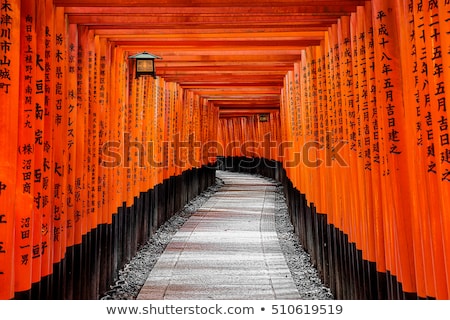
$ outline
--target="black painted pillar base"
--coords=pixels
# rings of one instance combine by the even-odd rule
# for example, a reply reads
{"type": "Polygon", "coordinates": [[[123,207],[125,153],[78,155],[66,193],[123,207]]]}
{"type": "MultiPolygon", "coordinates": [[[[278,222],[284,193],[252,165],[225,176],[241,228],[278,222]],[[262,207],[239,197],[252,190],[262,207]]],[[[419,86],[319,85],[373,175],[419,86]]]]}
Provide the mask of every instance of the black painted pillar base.
{"type": "Polygon", "coordinates": [[[309,203],[306,195],[294,188],[281,163],[272,160],[240,157],[220,157],[218,161],[218,169],[223,170],[260,174],[274,179],[281,182],[284,187],[284,191],[292,224],[299,241],[305,250],[310,254],[312,262],[316,267],[323,283],[329,287],[336,299],[358,299],[363,300],[375,299],[379,300],[392,299],[418,299],[417,294],[404,292],[401,283],[389,272],[379,272],[375,262],[364,260],[361,252],[354,243],[350,242],[347,235],[333,225],[328,223],[326,214],[317,211],[313,203],[309,203]]]}
{"type": "Polygon", "coordinates": [[[144,243],[156,232],[157,228],[163,224],[193,198],[215,183],[215,177],[216,163],[198,168],[189,169],[177,176],[171,177],[149,190],[140,192],[134,199],[133,203],[130,207],[123,203],[112,215],[112,224],[100,224],[83,236],[81,243],[67,248],[65,256],[60,262],[53,265],[53,271],[51,275],[44,277],[38,282],[33,284],[29,290],[15,293],[14,299],[41,299],[78,299],[99,299],[118,278],[118,272],[135,254],[144,243]]]}

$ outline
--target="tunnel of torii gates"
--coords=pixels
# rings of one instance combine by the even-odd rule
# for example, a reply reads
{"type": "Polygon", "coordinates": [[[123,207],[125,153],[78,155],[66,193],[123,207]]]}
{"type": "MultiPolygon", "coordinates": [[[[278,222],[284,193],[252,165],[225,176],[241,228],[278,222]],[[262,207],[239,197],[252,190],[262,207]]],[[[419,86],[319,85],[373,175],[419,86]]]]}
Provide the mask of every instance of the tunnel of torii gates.
{"type": "Polygon", "coordinates": [[[450,144],[447,103],[450,92],[450,0],[388,0],[359,1],[249,0],[131,0],[0,0],[0,299],[98,299],[118,277],[118,272],[157,229],[187,202],[214,183],[216,168],[262,174],[283,183],[295,232],[324,280],[337,299],[448,299],[450,295],[450,144]],[[132,55],[145,51],[161,57],[155,60],[156,76],[136,76],[132,55]]]}

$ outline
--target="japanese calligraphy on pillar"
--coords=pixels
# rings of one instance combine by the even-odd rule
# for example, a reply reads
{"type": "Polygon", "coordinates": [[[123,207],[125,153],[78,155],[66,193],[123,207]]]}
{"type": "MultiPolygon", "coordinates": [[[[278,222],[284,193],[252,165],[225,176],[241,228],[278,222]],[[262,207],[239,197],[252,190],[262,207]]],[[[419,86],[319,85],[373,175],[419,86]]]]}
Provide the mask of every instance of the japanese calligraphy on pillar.
{"type": "Polygon", "coordinates": [[[53,112],[52,116],[53,134],[53,157],[54,161],[52,170],[53,180],[53,198],[54,200],[52,212],[53,227],[52,240],[55,246],[54,251],[54,263],[59,261],[63,258],[66,249],[67,221],[67,205],[66,201],[67,195],[66,185],[67,173],[67,138],[68,116],[66,82],[66,65],[67,61],[66,52],[66,41],[64,32],[65,28],[64,10],[61,8],[55,8],[55,17],[54,28],[50,27],[49,32],[49,39],[53,45],[50,56],[54,63],[54,68],[50,72],[54,86],[52,86],[51,91],[52,96],[50,102],[50,107],[53,112]]]}
{"type": "Polygon", "coordinates": [[[319,118],[318,109],[318,84],[317,59],[314,48],[309,48],[308,52],[309,51],[311,56],[310,61],[311,61],[310,66],[310,83],[311,87],[310,96],[310,103],[311,129],[310,134],[314,141],[318,141],[319,131],[318,116],[319,118]]]}
{"type": "Polygon", "coordinates": [[[16,234],[15,241],[15,291],[25,291],[31,289],[33,246],[33,235],[32,231],[34,224],[33,208],[34,206],[34,187],[35,181],[34,172],[35,141],[36,137],[35,116],[35,98],[36,91],[35,87],[36,75],[36,39],[35,20],[34,1],[22,1],[21,16],[22,17],[20,42],[21,46],[21,53],[20,58],[22,62],[20,69],[19,122],[19,135],[17,163],[18,168],[17,173],[17,177],[18,187],[16,188],[15,207],[16,234]]]}
{"type": "MultiPolygon", "coordinates": [[[[197,140],[200,135],[199,131],[200,125],[200,103],[199,98],[196,94],[194,97],[193,122],[193,136],[194,138],[192,142],[192,166],[198,168],[198,155],[196,146],[198,140],[197,140]]],[[[236,153],[236,155],[241,155],[237,153],[236,153]]]]}
{"type": "MultiPolygon", "coordinates": [[[[154,130],[155,148],[154,152],[155,156],[154,168],[158,181],[161,177],[163,164],[163,148],[162,143],[164,135],[164,126],[162,122],[164,118],[164,107],[165,95],[164,82],[161,78],[154,81],[154,100],[153,102],[155,110],[154,115],[154,120],[155,126],[154,130]]],[[[194,97],[191,97],[191,104],[192,110],[191,119],[193,120],[194,115],[193,111],[194,105],[194,97]]],[[[193,130],[193,126],[191,122],[190,130],[193,130]]],[[[193,157],[193,153],[189,155],[193,157]]]]}
{"type": "MultiPolygon", "coordinates": [[[[349,141],[350,150],[356,153],[359,149],[359,131],[358,106],[355,101],[358,97],[357,93],[354,92],[353,88],[354,78],[352,61],[354,60],[351,48],[352,40],[350,34],[350,22],[348,17],[342,17],[338,25],[338,35],[339,47],[336,54],[338,54],[340,63],[337,67],[339,71],[340,75],[341,94],[338,100],[340,106],[338,109],[338,136],[340,140],[344,139],[348,139],[349,141]]],[[[357,57],[354,58],[357,62],[357,57]]]]}
{"type": "Polygon", "coordinates": [[[412,0],[405,4],[405,9],[409,22],[408,30],[409,60],[408,71],[413,75],[411,87],[415,88],[414,93],[409,95],[414,107],[411,117],[415,124],[414,131],[415,147],[413,151],[419,155],[415,160],[417,170],[412,171],[416,174],[415,181],[421,183],[417,187],[419,210],[424,220],[416,222],[417,229],[421,230],[421,248],[435,248],[431,250],[418,251],[417,256],[422,257],[423,265],[422,278],[418,285],[418,290],[421,296],[441,296],[442,292],[447,291],[445,282],[433,279],[445,278],[444,263],[441,243],[443,242],[441,228],[437,228],[428,222],[434,220],[439,221],[439,194],[437,181],[440,164],[439,160],[440,146],[438,142],[436,132],[440,131],[433,122],[439,116],[434,112],[438,110],[439,99],[432,93],[436,83],[443,81],[443,75],[441,40],[438,20],[438,1],[416,1],[412,0]],[[424,186],[428,190],[427,194],[422,192],[424,186]]]}
{"type": "Polygon", "coordinates": [[[15,74],[11,71],[11,60],[13,52],[12,48],[18,45],[18,43],[13,42],[17,40],[15,33],[17,33],[13,27],[15,25],[20,21],[15,14],[18,14],[17,4],[12,3],[10,0],[3,0],[1,3],[1,18],[0,22],[1,26],[0,41],[0,92],[3,94],[10,94],[10,88],[13,84],[13,81],[17,81],[19,79],[14,79],[15,74]]]}
{"type": "MultiPolygon", "coordinates": [[[[164,173],[164,179],[169,177],[170,158],[168,144],[168,140],[169,142],[172,123],[172,119],[171,104],[172,98],[171,91],[170,86],[171,88],[171,83],[166,82],[164,88],[164,97],[165,95],[164,104],[164,118],[163,123],[165,123],[163,137],[164,135],[163,141],[162,139],[163,145],[164,173]]],[[[198,113],[198,118],[196,118],[198,125],[201,120],[201,110],[200,101],[196,98],[196,110],[198,113]]],[[[195,153],[195,159],[197,162],[197,156],[196,149],[194,149],[195,153]]],[[[201,132],[197,131],[198,135],[195,136],[197,140],[201,132]]]]}
{"type": "Polygon", "coordinates": [[[99,165],[99,161],[100,155],[99,151],[101,147],[102,137],[105,132],[105,124],[104,99],[100,98],[102,93],[104,97],[104,88],[102,91],[100,81],[102,69],[106,66],[104,65],[105,57],[101,48],[104,47],[104,42],[101,41],[99,36],[96,36],[94,41],[95,45],[95,50],[94,87],[94,105],[96,110],[96,126],[95,157],[94,157],[96,173],[95,182],[94,186],[96,186],[96,196],[95,203],[97,220],[94,227],[103,222],[104,196],[105,196],[104,183],[105,182],[104,173],[102,170],[102,166],[99,165]]]}
{"type": "MultiPolygon", "coordinates": [[[[318,55],[315,47],[309,47],[306,51],[309,56],[310,66],[310,80],[309,80],[311,89],[309,94],[310,104],[310,117],[311,129],[308,137],[308,141],[314,141],[316,144],[319,140],[319,89],[318,80],[319,76],[318,55]]],[[[313,201],[316,206],[320,204],[322,196],[318,182],[310,189],[312,194],[311,201],[313,201]]],[[[320,177],[320,166],[308,164],[311,168],[310,169],[311,181],[319,181],[320,177]]],[[[313,148],[310,155],[314,161],[317,159],[321,159],[318,152],[320,148],[320,145],[319,148],[313,148]]]]}
{"type": "Polygon", "coordinates": [[[143,83],[143,87],[142,104],[143,104],[142,111],[142,122],[145,126],[145,130],[143,130],[141,140],[144,146],[146,146],[142,150],[141,159],[143,159],[142,166],[141,170],[142,174],[140,178],[141,180],[141,185],[147,190],[150,188],[149,183],[149,169],[147,165],[148,153],[147,142],[150,141],[149,134],[150,130],[150,126],[148,122],[149,118],[148,119],[150,109],[148,107],[150,91],[150,86],[151,80],[147,78],[143,83]]]}
{"type": "MultiPolygon", "coordinates": [[[[54,168],[53,149],[53,118],[54,110],[51,104],[53,100],[54,93],[53,88],[54,81],[52,73],[54,66],[54,59],[52,55],[54,43],[52,37],[54,16],[53,5],[47,0],[39,2],[39,11],[37,25],[37,29],[39,37],[38,50],[39,55],[43,52],[44,76],[44,103],[41,105],[36,104],[36,118],[38,119],[43,115],[44,127],[44,131],[43,154],[41,176],[42,181],[41,186],[42,193],[41,204],[42,215],[41,218],[41,238],[43,249],[41,252],[42,276],[47,276],[53,272],[53,258],[51,253],[53,249],[53,239],[52,235],[53,231],[53,174],[52,169],[54,168]],[[41,42],[43,42],[43,48],[41,49],[41,42]]],[[[40,67],[38,73],[40,72],[40,67]]]]}
{"type": "MultiPolygon", "coordinates": [[[[149,166],[149,175],[151,180],[150,183],[150,189],[154,186],[156,182],[156,171],[154,167],[155,159],[155,155],[156,147],[154,141],[155,141],[157,120],[157,112],[155,106],[156,97],[157,93],[157,82],[153,80],[149,82],[149,92],[148,90],[149,97],[149,101],[148,103],[150,107],[148,115],[149,121],[149,129],[148,131],[149,139],[147,143],[148,148],[146,149],[149,153],[146,158],[148,162],[149,166]]],[[[189,127],[187,121],[184,121],[183,127],[187,132],[189,127]]],[[[186,154],[183,159],[187,159],[187,150],[186,154]]],[[[188,112],[190,108],[186,108],[186,112],[188,112]]],[[[189,99],[186,95],[184,99],[189,99]]],[[[186,136],[184,141],[188,141],[186,136]]]]}
{"type": "MultiPolygon", "coordinates": [[[[100,40],[100,49],[101,51],[98,55],[98,79],[97,77],[98,85],[98,103],[102,116],[99,122],[99,150],[108,139],[109,133],[109,119],[110,113],[105,111],[107,101],[106,98],[106,75],[107,61],[106,54],[107,46],[106,41],[100,40]]],[[[108,213],[109,207],[106,203],[109,201],[106,186],[108,180],[107,178],[109,171],[104,170],[104,166],[98,166],[99,171],[98,186],[99,195],[98,200],[98,205],[102,213],[102,223],[106,223],[108,221],[109,211],[108,213]]],[[[98,157],[101,157],[100,153],[98,157]]]]}
{"type": "Polygon", "coordinates": [[[375,165],[379,166],[380,162],[380,137],[379,128],[378,109],[376,97],[375,66],[374,36],[374,29],[371,23],[371,14],[370,5],[365,7],[366,14],[364,34],[364,42],[366,59],[366,63],[364,71],[367,73],[367,89],[370,118],[370,129],[371,133],[370,137],[371,141],[370,156],[372,160],[371,163],[371,167],[375,165]]]}
{"type": "MultiPolygon", "coordinates": [[[[378,100],[379,109],[385,117],[387,126],[386,131],[387,143],[386,148],[388,153],[392,156],[400,155],[404,151],[400,144],[402,137],[402,133],[399,127],[398,119],[401,112],[398,105],[401,101],[399,83],[399,75],[401,72],[397,68],[398,65],[392,60],[396,57],[391,56],[392,47],[396,45],[391,37],[395,31],[389,29],[389,25],[384,22],[387,20],[388,15],[392,15],[392,11],[386,11],[382,10],[374,13],[376,21],[375,23],[376,45],[379,50],[378,54],[380,67],[379,70],[379,89],[381,93],[378,100]]],[[[383,175],[389,175],[391,172],[388,167],[383,173],[383,175]]]]}
{"type": "MultiPolygon", "coordinates": [[[[317,151],[317,159],[326,159],[327,151],[325,150],[326,146],[326,137],[328,133],[327,101],[326,88],[326,68],[325,49],[323,44],[320,46],[316,46],[315,48],[317,63],[317,80],[318,98],[317,102],[318,116],[318,137],[317,141],[320,148],[317,151]]],[[[319,173],[319,180],[318,184],[320,188],[318,192],[320,199],[316,204],[318,212],[328,212],[326,205],[326,199],[324,196],[326,193],[326,185],[325,181],[326,175],[326,169],[323,165],[318,167],[319,173]]]]}
{"type": "MultiPolygon", "coordinates": [[[[377,91],[376,86],[375,61],[374,32],[372,17],[372,8],[370,3],[366,1],[366,5],[358,11],[358,19],[364,19],[364,25],[363,30],[358,39],[364,42],[365,62],[363,68],[363,72],[367,81],[367,99],[369,111],[370,147],[370,155],[371,159],[370,170],[371,176],[370,178],[372,186],[368,191],[371,192],[373,211],[373,227],[375,230],[375,241],[377,268],[381,271],[386,271],[385,254],[385,242],[386,238],[384,234],[382,212],[383,203],[381,195],[380,172],[380,139],[378,109],[376,98],[377,91]]],[[[364,168],[368,168],[367,163],[364,168]]]]}
{"type": "MultiPolygon", "coordinates": [[[[332,165],[329,160],[332,160],[333,146],[336,141],[336,129],[337,125],[336,118],[337,120],[336,107],[336,96],[338,87],[336,85],[336,77],[334,48],[337,41],[337,34],[336,27],[332,26],[325,34],[324,48],[326,75],[326,95],[327,99],[326,104],[327,104],[326,117],[326,125],[327,123],[325,141],[325,153],[332,156],[325,159],[327,160],[325,172],[326,174],[331,175],[333,170],[332,165]]],[[[327,208],[328,219],[332,224],[337,222],[334,205],[334,201],[331,197],[327,197],[323,205],[327,208]]],[[[327,183],[326,186],[328,192],[333,192],[333,185],[327,183]]]]}
{"type": "Polygon", "coordinates": [[[302,106],[301,102],[302,102],[301,96],[300,83],[301,79],[300,78],[300,64],[295,62],[294,67],[294,79],[295,95],[294,112],[296,120],[296,124],[294,132],[295,132],[296,138],[300,136],[303,129],[303,124],[301,120],[302,118],[302,106]]]}
{"type": "MultiPolygon", "coordinates": [[[[410,71],[414,78],[414,85],[415,107],[416,121],[415,125],[416,129],[416,143],[419,148],[423,146],[428,143],[428,139],[424,140],[426,130],[424,126],[424,122],[422,119],[423,110],[422,112],[422,106],[420,102],[424,96],[428,96],[428,89],[425,93],[420,91],[420,83],[419,75],[420,75],[418,66],[419,64],[416,37],[416,27],[414,11],[414,0],[410,0],[408,5],[409,27],[410,32],[409,39],[409,49],[411,56],[412,60],[411,69],[410,71]]],[[[423,87],[424,84],[422,80],[423,92],[427,87],[428,86],[423,87]]],[[[435,163],[434,159],[432,163],[435,163]]],[[[422,18],[423,21],[423,15],[422,18]]]]}
{"type": "Polygon", "coordinates": [[[16,171],[20,170],[17,162],[18,150],[18,139],[19,93],[19,62],[17,58],[20,54],[20,1],[0,0],[0,96],[2,117],[0,117],[0,141],[5,142],[0,153],[0,284],[0,299],[11,299],[14,295],[14,242],[15,198],[16,182],[21,183],[16,175],[16,171]]]}
{"type": "MultiPolygon", "coordinates": [[[[440,34],[443,67],[444,73],[443,75],[446,80],[444,81],[445,95],[447,98],[446,102],[448,101],[450,92],[450,30],[450,1],[446,0],[439,2],[439,6],[440,34]]],[[[448,216],[445,212],[445,208],[448,208],[449,202],[450,186],[448,182],[448,164],[446,163],[447,151],[443,150],[444,154],[443,160],[443,164],[440,178],[442,183],[440,184],[442,194],[440,204],[443,209],[441,216],[443,228],[444,248],[444,252],[448,252],[450,249],[450,221],[448,216]]],[[[450,274],[450,256],[445,254],[446,275],[450,274]]],[[[450,284],[447,279],[447,295],[442,297],[447,298],[450,296],[450,284]]],[[[447,114],[449,112],[446,104],[447,114]]]]}
{"type": "Polygon", "coordinates": [[[330,45],[328,54],[330,59],[330,75],[328,92],[329,90],[329,105],[330,109],[328,113],[331,127],[331,133],[329,136],[327,143],[332,146],[337,142],[343,140],[342,98],[341,82],[340,63],[341,63],[340,59],[338,37],[337,25],[333,25],[329,30],[330,36],[330,45]]]}
{"type": "Polygon", "coordinates": [[[76,62],[69,62],[69,76],[71,73],[71,69],[75,63],[76,64],[76,68],[75,72],[77,81],[76,86],[76,116],[76,130],[77,142],[75,145],[76,162],[75,171],[75,177],[73,193],[74,210],[73,214],[74,234],[74,243],[77,244],[81,243],[83,231],[83,219],[86,215],[86,200],[84,195],[87,189],[83,187],[85,177],[84,162],[80,159],[84,159],[85,143],[85,124],[86,120],[84,104],[85,102],[83,93],[84,85],[84,76],[83,68],[87,67],[83,63],[84,43],[83,41],[85,37],[82,31],[78,27],[75,31],[70,26],[69,33],[69,48],[72,47],[77,51],[73,52],[69,49],[69,61],[71,56],[75,56],[76,62]],[[74,40],[74,33],[79,34],[74,40]],[[79,42],[74,42],[76,38],[79,42]]]}
{"type": "Polygon", "coordinates": [[[67,161],[66,194],[67,220],[66,224],[67,232],[67,246],[73,246],[75,239],[75,230],[74,225],[77,218],[77,210],[75,197],[77,190],[76,186],[77,158],[77,116],[77,101],[78,97],[77,92],[77,54],[78,52],[77,29],[76,25],[70,24],[67,29],[68,37],[66,44],[67,59],[66,80],[67,85],[66,89],[67,119],[66,137],[67,141],[67,161]]]}
{"type": "MultiPolygon", "coordinates": [[[[133,160],[131,152],[127,151],[128,152],[124,155],[126,163],[124,163],[125,167],[125,171],[126,176],[124,180],[124,185],[127,197],[127,203],[130,204],[132,195],[132,160],[133,160]]],[[[132,95],[135,90],[135,85],[130,83],[130,91],[131,95],[129,99],[130,99],[130,103],[126,104],[125,111],[126,116],[125,121],[125,126],[126,130],[125,131],[128,135],[130,140],[134,139],[132,135],[133,130],[132,119],[132,107],[135,102],[132,95]]],[[[135,79],[130,81],[135,82],[135,79]]]]}
{"type": "MultiPolygon", "coordinates": [[[[311,116],[311,89],[310,85],[311,75],[311,57],[307,56],[306,53],[302,55],[303,59],[301,66],[301,85],[303,96],[303,116],[302,120],[304,127],[302,133],[303,134],[305,141],[312,131],[311,116]]],[[[289,100],[290,98],[289,109],[292,113],[293,106],[293,96],[294,92],[292,87],[292,92],[290,88],[289,100]]]]}
{"type": "Polygon", "coordinates": [[[88,200],[87,204],[89,219],[89,228],[96,228],[97,219],[96,214],[98,206],[98,176],[97,178],[98,169],[97,165],[98,161],[98,130],[99,126],[98,119],[98,106],[97,99],[98,95],[97,88],[97,64],[96,53],[94,45],[94,37],[92,32],[89,32],[87,53],[88,57],[88,69],[89,99],[87,107],[89,108],[88,116],[87,139],[87,149],[88,171],[87,181],[88,189],[88,200]]]}
{"type": "Polygon", "coordinates": [[[418,136],[417,141],[418,146],[426,145],[427,150],[427,173],[437,175],[436,146],[434,140],[433,119],[434,117],[431,109],[431,98],[429,78],[428,61],[428,56],[426,43],[427,41],[425,31],[426,27],[425,22],[425,13],[422,1],[416,5],[412,1],[409,6],[410,12],[412,16],[410,22],[413,26],[413,30],[410,39],[411,53],[415,60],[412,72],[415,78],[416,99],[417,103],[416,109],[418,120],[416,124],[418,136]]]}
{"type": "MultiPolygon", "coordinates": [[[[44,172],[47,159],[45,153],[46,146],[45,131],[48,130],[45,126],[45,115],[44,111],[45,105],[45,13],[45,3],[42,1],[36,1],[36,42],[35,65],[35,77],[34,81],[35,85],[34,116],[35,124],[35,134],[34,145],[35,149],[34,168],[34,230],[42,230],[43,222],[43,218],[47,213],[50,206],[50,198],[48,184],[47,182],[48,178],[44,172]]],[[[33,265],[33,271],[32,282],[34,283],[39,281],[42,275],[42,259],[45,255],[46,259],[49,254],[47,238],[43,238],[43,232],[33,232],[33,247],[32,251],[33,265]]]]}
{"type": "Polygon", "coordinates": [[[438,175],[438,179],[443,182],[450,183],[450,142],[448,118],[447,104],[446,99],[447,94],[446,90],[443,55],[444,49],[441,42],[441,33],[440,20],[438,6],[438,0],[430,1],[422,6],[417,5],[416,9],[419,16],[424,16],[424,21],[418,23],[424,30],[419,35],[419,40],[423,35],[426,40],[424,44],[420,41],[421,45],[419,52],[422,50],[420,59],[423,59],[422,66],[422,71],[427,78],[428,92],[429,96],[425,101],[430,103],[425,106],[425,113],[430,112],[432,115],[430,119],[433,123],[432,128],[432,137],[434,141],[431,148],[437,164],[437,168],[432,172],[438,175]]]}
{"type": "Polygon", "coordinates": [[[397,236],[387,243],[386,266],[396,275],[403,284],[404,291],[416,291],[416,280],[413,275],[415,266],[412,262],[414,253],[410,244],[414,239],[412,235],[412,223],[410,215],[412,208],[411,194],[400,192],[409,187],[411,175],[406,164],[410,161],[407,150],[408,142],[406,132],[406,123],[404,110],[406,106],[403,99],[402,66],[399,59],[400,53],[399,40],[399,3],[385,0],[374,0],[372,4],[372,13],[374,29],[375,59],[375,65],[377,92],[377,102],[382,133],[382,145],[381,155],[385,156],[382,168],[383,183],[386,209],[395,208],[392,215],[384,215],[391,234],[397,236]]]}
{"type": "Polygon", "coordinates": [[[361,121],[360,133],[360,137],[359,141],[361,154],[359,156],[363,158],[364,166],[365,170],[371,171],[372,167],[371,146],[372,142],[371,135],[371,127],[370,129],[372,118],[370,112],[370,106],[369,102],[370,98],[369,93],[370,89],[367,74],[367,70],[368,64],[367,60],[366,35],[364,10],[360,9],[356,18],[357,22],[356,30],[352,38],[353,48],[355,79],[354,87],[357,92],[357,103],[359,111],[359,121],[361,121]]]}
{"type": "Polygon", "coordinates": [[[301,122],[302,121],[297,121],[295,103],[295,85],[293,81],[292,82],[293,75],[290,73],[293,71],[289,71],[288,74],[288,83],[287,81],[288,89],[288,97],[289,105],[288,109],[290,114],[290,127],[293,133],[297,135],[299,135],[298,131],[297,130],[297,122],[301,122]]]}
{"type": "MultiPolygon", "coordinates": [[[[130,103],[130,112],[131,128],[130,133],[132,137],[133,141],[140,141],[141,131],[140,120],[142,104],[142,89],[144,78],[140,76],[138,79],[134,79],[131,84],[133,92],[130,103]]],[[[132,175],[131,179],[132,183],[132,187],[131,191],[134,196],[139,186],[139,166],[143,163],[140,161],[141,153],[142,149],[138,147],[133,149],[131,154],[132,158],[132,175]]],[[[169,126],[169,120],[165,123],[169,126]]]]}
{"type": "MultiPolygon", "coordinates": [[[[126,132],[126,102],[126,96],[128,95],[127,88],[127,78],[126,74],[128,71],[126,64],[121,61],[119,64],[119,68],[118,81],[121,89],[118,101],[117,102],[119,107],[118,118],[118,122],[119,126],[117,132],[117,140],[124,144],[123,137],[124,137],[122,132],[126,132]]],[[[117,172],[117,185],[116,187],[120,196],[120,205],[125,201],[126,193],[125,185],[123,183],[123,177],[124,173],[127,169],[122,166],[119,166],[117,172]]],[[[121,49],[118,54],[118,55],[122,60],[125,54],[121,49]]],[[[125,155],[122,156],[125,157],[125,155]]]]}
{"type": "Polygon", "coordinates": [[[317,47],[317,77],[318,99],[318,141],[321,146],[325,146],[325,138],[328,128],[328,120],[326,115],[327,109],[326,83],[326,64],[323,47],[317,47]]]}
{"type": "MultiPolygon", "coordinates": [[[[440,4],[438,8],[439,16],[439,22],[440,36],[442,57],[444,76],[448,79],[450,72],[450,11],[450,0],[446,0],[438,3],[440,4]]],[[[446,96],[448,97],[450,90],[450,81],[445,81],[444,86],[445,84],[446,96]]]]}

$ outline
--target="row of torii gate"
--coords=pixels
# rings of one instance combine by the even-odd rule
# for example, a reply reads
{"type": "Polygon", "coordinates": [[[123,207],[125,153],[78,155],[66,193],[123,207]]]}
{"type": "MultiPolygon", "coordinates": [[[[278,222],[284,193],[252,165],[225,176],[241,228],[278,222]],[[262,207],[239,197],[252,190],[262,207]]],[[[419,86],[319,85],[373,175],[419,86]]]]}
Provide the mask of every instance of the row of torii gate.
{"type": "Polygon", "coordinates": [[[0,118],[0,299],[96,298],[116,279],[118,270],[164,221],[202,190],[214,183],[216,167],[263,173],[283,182],[296,232],[336,297],[370,299],[449,298],[450,289],[450,226],[448,210],[450,178],[450,157],[447,100],[450,90],[450,32],[449,28],[450,5],[449,1],[387,0],[360,1],[296,0],[267,1],[167,0],[146,1],[56,0],[0,0],[0,96],[2,112],[0,118]],[[155,75],[136,76],[136,59],[129,58],[144,51],[161,58],[154,61],[155,75]]]}

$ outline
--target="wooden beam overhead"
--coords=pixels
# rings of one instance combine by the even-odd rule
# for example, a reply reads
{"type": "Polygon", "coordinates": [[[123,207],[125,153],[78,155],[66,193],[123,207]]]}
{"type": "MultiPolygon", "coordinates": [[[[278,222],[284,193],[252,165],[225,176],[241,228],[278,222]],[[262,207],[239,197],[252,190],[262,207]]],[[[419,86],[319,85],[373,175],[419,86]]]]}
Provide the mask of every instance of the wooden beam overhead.
{"type": "Polygon", "coordinates": [[[239,38],[239,34],[253,35],[256,37],[266,37],[279,39],[284,37],[288,37],[292,34],[298,33],[299,36],[310,34],[311,35],[321,34],[328,29],[328,26],[322,25],[308,26],[302,25],[278,26],[276,25],[263,28],[256,26],[238,26],[230,25],[214,28],[215,29],[205,27],[203,28],[190,29],[178,28],[176,25],[171,28],[156,28],[156,27],[144,29],[138,28],[132,25],[127,25],[121,26],[120,25],[107,27],[97,26],[90,26],[91,29],[94,29],[96,34],[108,36],[110,38],[121,36],[127,38],[139,37],[149,35],[155,39],[162,38],[167,39],[179,37],[192,37],[196,38],[211,37],[218,39],[239,38]]]}
{"type": "MultiPolygon", "coordinates": [[[[222,13],[238,15],[262,14],[267,15],[294,14],[306,14],[328,13],[344,15],[355,9],[355,2],[361,4],[365,1],[328,1],[328,6],[313,4],[310,1],[307,3],[298,0],[296,5],[279,5],[279,1],[274,1],[264,6],[258,6],[254,4],[247,6],[243,3],[240,5],[229,5],[230,1],[223,1],[224,5],[219,8],[222,13]]],[[[106,14],[157,14],[161,15],[168,14],[218,14],[217,7],[211,7],[198,5],[196,6],[165,6],[154,1],[152,5],[142,6],[144,5],[128,6],[130,1],[126,2],[127,6],[112,6],[113,2],[108,0],[108,6],[103,7],[99,6],[79,6],[75,7],[65,6],[65,12],[72,15],[82,15],[89,14],[93,15],[106,14]]],[[[69,1],[54,1],[59,6],[64,2],[69,1]]]]}
{"type": "Polygon", "coordinates": [[[93,30],[95,36],[102,38],[113,46],[122,48],[129,56],[144,51],[150,52],[163,58],[155,62],[157,75],[168,81],[178,82],[185,90],[191,91],[207,99],[220,108],[220,117],[240,116],[278,110],[280,103],[280,94],[286,73],[301,59],[301,52],[307,47],[320,44],[328,27],[336,23],[340,17],[355,12],[357,6],[364,5],[366,1],[354,0],[315,0],[208,0],[53,0],[56,6],[63,7],[69,23],[78,25],[93,30]]]}
{"type": "Polygon", "coordinates": [[[144,0],[68,0],[54,0],[55,5],[65,7],[135,7],[179,7],[183,8],[188,7],[273,7],[275,3],[277,7],[289,7],[303,5],[314,5],[317,7],[317,11],[327,10],[328,7],[332,7],[337,5],[353,7],[359,5],[363,5],[365,1],[357,0],[344,0],[340,1],[330,0],[316,0],[312,2],[308,0],[260,0],[256,1],[252,0],[154,0],[152,1],[144,0]]]}

